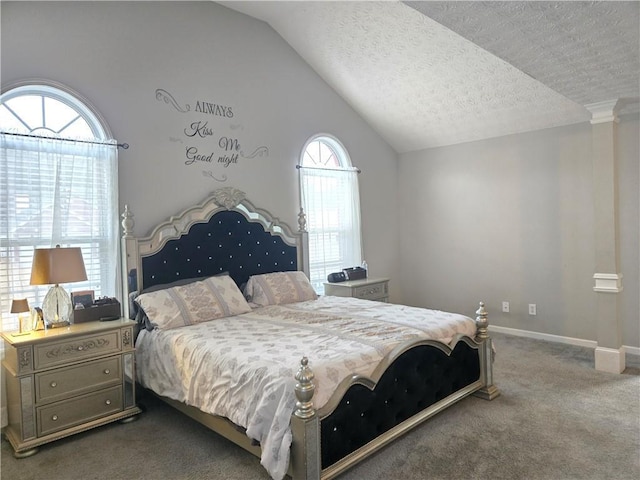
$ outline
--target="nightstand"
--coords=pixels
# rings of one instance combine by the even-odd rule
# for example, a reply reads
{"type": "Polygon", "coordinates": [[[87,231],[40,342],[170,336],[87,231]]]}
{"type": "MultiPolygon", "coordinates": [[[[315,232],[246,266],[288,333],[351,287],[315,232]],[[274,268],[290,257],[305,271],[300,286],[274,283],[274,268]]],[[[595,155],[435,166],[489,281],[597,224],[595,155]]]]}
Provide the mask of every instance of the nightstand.
{"type": "Polygon", "coordinates": [[[353,297],[363,299],[388,302],[388,278],[366,278],[368,279],[346,281],[337,283],[324,283],[325,291],[325,295],[345,297],[353,297]]]}
{"type": "Polygon", "coordinates": [[[5,371],[8,414],[8,426],[4,429],[6,437],[13,447],[17,458],[29,456],[37,452],[37,446],[118,420],[131,419],[141,411],[136,404],[135,393],[135,366],[133,336],[135,322],[125,319],[104,322],[94,321],[41,331],[35,331],[25,335],[14,335],[10,332],[2,332],[5,343],[5,359],[2,364],[5,371]]]}

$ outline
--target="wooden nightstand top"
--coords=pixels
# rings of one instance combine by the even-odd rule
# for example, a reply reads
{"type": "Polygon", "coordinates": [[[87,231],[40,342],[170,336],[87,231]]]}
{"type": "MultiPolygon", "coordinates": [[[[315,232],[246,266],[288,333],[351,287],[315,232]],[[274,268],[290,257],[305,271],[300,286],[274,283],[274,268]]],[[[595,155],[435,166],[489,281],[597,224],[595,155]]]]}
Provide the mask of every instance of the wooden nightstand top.
{"type": "Polygon", "coordinates": [[[362,286],[379,283],[387,282],[391,279],[387,278],[364,278],[366,279],[353,280],[341,282],[331,283],[325,283],[325,287],[327,285],[337,286],[350,287],[348,288],[362,286]]]}
{"type": "Polygon", "coordinates": [[[37,343],[43,341],[70,336],[82,335],[101,332],[136,325],[135,321],[127,319],[123,317],[118,320],[106,321],[93,321],[74,324],[65,327],[61,327],[44,330],[33,331],[26,334],[17,334],[17,332],[1,332],[1,336],[6,342],[15,347],[37,343]]]}

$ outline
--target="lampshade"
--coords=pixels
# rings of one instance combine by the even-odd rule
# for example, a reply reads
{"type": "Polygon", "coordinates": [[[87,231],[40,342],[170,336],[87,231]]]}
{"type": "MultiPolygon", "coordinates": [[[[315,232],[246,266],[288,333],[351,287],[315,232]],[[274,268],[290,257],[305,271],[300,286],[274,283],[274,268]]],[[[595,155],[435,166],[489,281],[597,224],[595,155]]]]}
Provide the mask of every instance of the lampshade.
{"type": "Polygon", "coordinates": [[[11,309],[10,313],[22,313],[30,311],[27,299],[26,298],[24,299],[16,299],[12,300],[11,309]]]}
{"type": "Polygon", "coordinates": [[[67,283],[88,280],[81,251],[79,247],[61,248],[58,244],[55,248],[35,249],[33,259],[30,285],[39,285],[54,284],[44,297],[42,309],[45,325],[48,327],[65,326],[73,321],[73,307],[69,294],[58,283],[67,283]]]}
{"type": "Polygon", "coordinates": [[[61,248],[59,245],[54,248],[49,248],[35,249],[33,259],[30,285],[39,285],[67,283],[87,280],[86,272],[82,255],[81,248],[77,247],[61,248]]]}

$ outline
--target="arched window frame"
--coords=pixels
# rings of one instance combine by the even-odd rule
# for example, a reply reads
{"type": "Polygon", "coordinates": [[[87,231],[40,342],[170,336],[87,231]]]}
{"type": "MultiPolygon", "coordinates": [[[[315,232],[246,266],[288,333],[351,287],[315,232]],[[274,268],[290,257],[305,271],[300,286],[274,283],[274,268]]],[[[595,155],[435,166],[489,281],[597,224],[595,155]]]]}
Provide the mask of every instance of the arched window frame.
{"type": "MultiPolygon", "coordinates": [[[[65,85],[47,80],[29,80],[31,81],[21,82],[2,88],[0,103],[5,103],[16,97],[22,96],[33,95],[39,96],[43,95],[49,98],[54,99],[66,105],[77,112],[86,123],[91,130],[93,136],[85,138],[88,140],[108,140],[112,138],[111,131],[106,121],[93,105],[85,98],[65,85]]],[[[24,131],[21,133],[34,133],[24,131]]],[[[53,136],[58,136],[53,132],[53,136]]]]}
{"type": "Polygon", "coordinates": [[[119,240],[117,166],[117,147],[107,123],[87,99],[65,86],[55,82],[37,79],[4,86],[0,98],[0,150],[2,157],[0,168],[0,308],[3,330],[17,329],[17,317],[9,313],[12,299],[27,298],[31,308],[40,306],[49,286],[30,286],[31,260],[34,248],[56,246],[81,246],[88,277],[88,281],[64,285],[68,291],[93,290],[96,296],[119,296],[119,240]],[[57,105],[64,105],[78,113],[81,128],[65,129],[63,124],[53,128],[47,122],[47,109],[56,109],[57,105]],[[12,99],[30,96],[22,113],[11,112],[12,99]],[[26,121],[15,122],[16,115],[26,121]],[[75,136],[66,135],[70,129],[75,136]]]}
{"type": "Polygon", "coordinates": [[[311,136],[304,144],[299,162],[301,203],[306,213],[309,244],[310,268],[310,281],[318,294],[323,294],[328,274],[361,264],[362,260],[362,245],[358,177],[359,170],[353,167],[348,151],[337,137],[324,133],[311,136]],[[312,158],[311,153],[316,157],[330,155],[329,162],[324,158],[312,158]]]}

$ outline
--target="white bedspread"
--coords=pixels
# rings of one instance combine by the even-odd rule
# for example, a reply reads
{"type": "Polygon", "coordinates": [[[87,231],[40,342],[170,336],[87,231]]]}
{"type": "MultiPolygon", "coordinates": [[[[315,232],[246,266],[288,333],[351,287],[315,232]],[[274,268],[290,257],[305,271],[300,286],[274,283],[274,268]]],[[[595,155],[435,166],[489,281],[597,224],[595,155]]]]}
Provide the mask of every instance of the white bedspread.
{"type": "Polygon", "coordinates": [[[260,442],[262,449],[261,463],[274,479],[282,479],[288,467],[291,436],[289,422],[295,408],[294,377],[302,357],[307,356],[315,377],[316,390],[313,401],[316,409],[326,403],[341,380],[355,373],[368,376],[387,353],[400,343],[423,338],[438,340],[448,344],[456,334],[475,336],[474,320],[461,315],[405,306],[347,298],[324,296],[317,300],[286,305],[262,307],[245,314],[165,331],[142,331],[136,342],[136,357],[138,378],[141,384],[159,394],[197,407],[206,412],[222,416],[245,428],[248,436],[260,442]]]}

